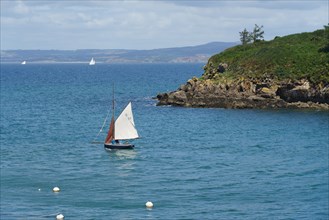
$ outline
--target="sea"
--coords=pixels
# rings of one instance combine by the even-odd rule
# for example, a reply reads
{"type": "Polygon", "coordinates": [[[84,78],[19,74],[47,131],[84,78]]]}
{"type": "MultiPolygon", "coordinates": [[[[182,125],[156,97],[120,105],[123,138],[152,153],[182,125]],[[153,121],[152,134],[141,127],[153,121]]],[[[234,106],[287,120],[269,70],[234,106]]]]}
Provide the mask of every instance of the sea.
{"type": "Polygon", "coordinates": [[[55,219],[58,214],[64,215],[66,219],[93,219],[97,220],[118,219],[166,219],[328,219],[329,180],[328,176],[329,138],[329,112],[312,110],[267,110],[245,109],[190,108],[167,106],[156,106],[156,94],[175,90],[193,76],[201,77],[203,64],[97,64],[91,67],[87,63],[71,64],[49,64],[27,63],[26,65],[1,63],[1,220],[22,219],[55,219]],[[141,138],[131,141],[136,147],[132,150],[105,151],[103,144],[110,121],[104,122],[108,113],[112,114],[113,90],[114,94],[116,117],[128,103],[132,102],[135,124],[141,138]],[[153,203],[153,208],[145,208],[148,201],[153,203]],[[53,193],[53,187],[59,187],[61,192],[53,193]]]}

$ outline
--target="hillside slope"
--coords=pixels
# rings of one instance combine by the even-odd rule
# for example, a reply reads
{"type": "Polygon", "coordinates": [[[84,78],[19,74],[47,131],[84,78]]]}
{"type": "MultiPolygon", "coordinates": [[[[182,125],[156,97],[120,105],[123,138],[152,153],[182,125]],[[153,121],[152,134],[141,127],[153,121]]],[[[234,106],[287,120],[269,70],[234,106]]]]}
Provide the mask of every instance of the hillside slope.
{"type": "MultiPolygon", "coordinates": [[[[313,82],[325,81],[329,82],[329,75],[328,71],[329,67],[329,53],[321,50],[328,42],[328,39],[324,30],[318,30],[311,33],[305,33],[289,35],[284,37],[278,37],[270,41],[262,41],[254,43],[254,44],[242,45],[230,48],[221,53],[214,55],[209,59],[208,66],[213,66],[217,67],[221,63],[226,63],[228,67],[225,74],[229,76],[262,78],[269,78],[281,80],[288,79],[299,79],[306,78],[313,82]]],[[[214,69],[210,68],[206,71],[205,76],[214,77],[214,72],[210,72],[214,69]]]]}
{"type": "Polygon", "coordinates": [[[191,107],[210,107],[233,108],[310,108],[325,109],[329,110],[329,55],[328,47],[329,43],[328,32],[328,28],[327,31],[323,30],[318,30],[311,33],[307,33],[295,34],[283,37],[278,37],[271,41],[266,42],[262,41],[246,45],[239,45],[228,49],[221,53],[212,56],[205,67],[205,71],[202,77],[190,79],[185,85],[181,85],[177,91],[157,95],[159,101],[158,105],[173,105],[191,107]]]}

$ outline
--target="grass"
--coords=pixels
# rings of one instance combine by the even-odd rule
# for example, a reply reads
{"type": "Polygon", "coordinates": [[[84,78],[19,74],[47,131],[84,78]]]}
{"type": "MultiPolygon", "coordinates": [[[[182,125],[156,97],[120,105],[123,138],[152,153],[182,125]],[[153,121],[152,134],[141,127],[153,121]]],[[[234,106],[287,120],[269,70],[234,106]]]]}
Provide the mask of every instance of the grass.
{"type": "MultiPolygon", "coordinates": [[[[215,68],[221,63],[228,63],[227,75],[226,73],[219,77],[215,74],[212,78],[215,81],[222,77],[237,78],[256,78],[261,79],[270,77],[271,79],[284,80],[288,79],[295,80],[305,78],[314,83],[322,82],[326,84],[329,83],[329,55],[328,51],[320,50],[329,44],[328,32],[323,29],[308,33],[303,33],[290,35],[282,37],[278,37],[270,41],[261,41],[256,43],[244,45],[239,45],[228,49],[221,53],[215,55],[210,58],[208,62],[208,67],[211,63],[215,68]]],[[[206,74],[211,69],[207,68],[206,74]]]]}

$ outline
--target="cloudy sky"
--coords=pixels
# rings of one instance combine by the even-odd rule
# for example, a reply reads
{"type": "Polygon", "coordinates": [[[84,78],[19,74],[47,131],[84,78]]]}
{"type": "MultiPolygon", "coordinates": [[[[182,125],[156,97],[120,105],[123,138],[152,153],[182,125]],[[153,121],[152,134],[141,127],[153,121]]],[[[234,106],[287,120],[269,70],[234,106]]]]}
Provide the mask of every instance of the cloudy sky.
{"type": "Polygon", "coordinates": [[[281,36],[294,33],[307,32],[322,28],[328,21],[329,0],[245,0],[241,1],[237,0],[226,1],[222,0],[166,0],[100,0],[16,0],[1,0],[1,49],[68,49],[149,49],[197,45],[215,41],[232,42],[239,41],[239,32],[246,28],[251,31],[255,24],[264,26],[266,40],[272,39],[276,36],[281,36]]]}

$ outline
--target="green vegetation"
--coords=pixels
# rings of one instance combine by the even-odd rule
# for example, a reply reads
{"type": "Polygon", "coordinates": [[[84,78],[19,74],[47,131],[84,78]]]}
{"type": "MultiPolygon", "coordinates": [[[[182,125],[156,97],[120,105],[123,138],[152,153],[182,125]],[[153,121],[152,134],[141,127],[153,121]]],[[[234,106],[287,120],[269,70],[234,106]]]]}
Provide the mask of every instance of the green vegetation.
{"type": "Polygon", "coordinates": [[[324,82],[329,84],[329,54],[328,50],[329,40],[328,25],[325,28],[311,33],[303,33],[290,35],[282,37],[277,37],[273,40],[269,41],[257,41],[252,44],[239,45],[228,49],[221,53],[215,55],[210,58],[208,62],[208,67],[205,73],[211,79],[215,80],[222,77],[237,78],[255,78],[259,79],[270,78],[278,80],[284,80],[288,79],[297,80],[305,78],[314,83],[324,82]],[[212,68],[217,68],[220,63],[225,63],[229,66],[224,73],[211,74],[212,68]]]}

